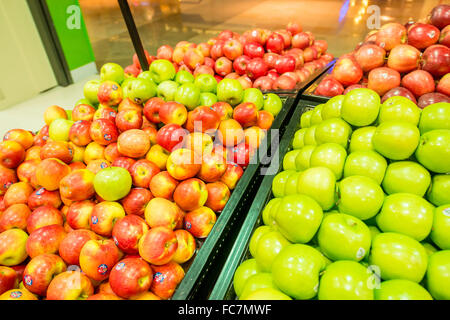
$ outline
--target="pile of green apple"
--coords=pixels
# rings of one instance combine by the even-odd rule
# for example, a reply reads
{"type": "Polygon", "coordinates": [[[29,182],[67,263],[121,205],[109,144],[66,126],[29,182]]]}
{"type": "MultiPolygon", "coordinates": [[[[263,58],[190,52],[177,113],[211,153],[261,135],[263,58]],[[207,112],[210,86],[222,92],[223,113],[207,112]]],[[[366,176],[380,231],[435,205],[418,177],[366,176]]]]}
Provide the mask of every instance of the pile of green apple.
{"type": "Polygon", "coordinates": [[[238,299],[317,299],[321,300],[358,299],[435,299],[450,300],[450,103],[439,102],[422,109],[404,96],[391,97],[381,104],[379,95],[370,89],[360,88],[335,97],[302,114],[299,129],[294,135],[291,148],[283,158],[283,170],[274,177],[272,188],[273,196],[262,212],[263,225],[257,228],[250,239],[249,250],[252,257],[241,264],[235,272],[233,285],[238,299]]]}

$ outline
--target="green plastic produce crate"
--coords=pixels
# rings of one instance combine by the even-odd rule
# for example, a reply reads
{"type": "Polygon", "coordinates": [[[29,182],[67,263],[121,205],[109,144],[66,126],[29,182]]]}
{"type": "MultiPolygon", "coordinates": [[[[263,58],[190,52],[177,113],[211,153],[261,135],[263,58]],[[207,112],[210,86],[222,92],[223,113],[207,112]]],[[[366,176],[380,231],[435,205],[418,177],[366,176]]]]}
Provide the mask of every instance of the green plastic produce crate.
{"type": "MultiPolygon", "coordinates": [[[[243,175],[233,191],[227,204],[224,209],[218,216],[215,224],[208,237],[203,241],[197,241],[198,249],[193,259],[192,259],[183,266],[186,272],[185,277],[176,290],[172,298],[173,300],[202,299],[207,299],[233,245],[240,229],[249,211],[250,206],[264,177],[258,173],[261,163],[258,159],[258,163],[250,164],[245,170],[243,175]]],[[[275,93],[283,100],[283,107],[281,111],[275,119],[271,129],[279,129],[279,137],[283,134],[304,89],[310,86],[318,77],[329,69],[333,63],[330,64],[318,71],[309,78],[297,92],[279,92],[275,93]]],[[[262,144],[267,146],[266,149],[270,151],[272,139],[278,139],[278,136],[272,136],[270,129],[262,144]]]]}
{"type": "Polygon", "coordinates": [[[262,225],[262,212],[266,204],[273,198],[272,191],[272,182],[275,175],[281,170],[283,157],[289,151],[291,142],[295,132],[299,127],[300,121],[300,116],[305,112],[312,109],[317,105],[325,102],[329,99],[322,97],[309,99],[302,95],[293,115],[290,119],[280,142],[279,147],[274,156],[278,158],[278,161],[272,162],[278,165],[274,174],[264,176],[253,202],[250,208],[232,248],[224,264],[211,293],[208,298],[211,300],[235,300],[236,297],[233,286],[233,277],[237,268],[242,262],[251,257],[248,248],[251,236],[256,228],[262,225]]]}

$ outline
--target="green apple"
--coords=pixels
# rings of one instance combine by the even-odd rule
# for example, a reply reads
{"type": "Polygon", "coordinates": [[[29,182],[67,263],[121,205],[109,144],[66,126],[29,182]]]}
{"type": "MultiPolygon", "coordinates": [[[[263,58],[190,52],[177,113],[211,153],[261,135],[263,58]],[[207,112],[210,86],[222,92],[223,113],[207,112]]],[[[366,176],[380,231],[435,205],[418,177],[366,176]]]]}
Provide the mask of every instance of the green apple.
{"type": "Polygon", "coordinates": [[[322,108],[321,115],[322,119],[325,120],[333,118],[340,118],[342,105],[343,101],[345,97],[344,95],[338,95],[329,99],[322,108]]]}
{"type": "Polygon", "coordinates": [[[432,230],[430,236],[432,240],[440,249],[445,250],[450,250],[450,204],[446,204],[448,205],[443,205],[434,209],[434,216],[432,230]]]}
{"type": "Polygon", "coordinates": [[[303,128],[308,128],[312,125],[311,124],[310,122],[313,111],[314,110],[310,110],[305,112],[301,115],[300,122],[300,127],[303,128]]]}
{"type": "Polygon", "coordinates": [[[289,176],[297,171],[293,170],[286,170],[277,174],[274,178],[272,182],[272,191],[275,197],[283,197],[285,194],[285,185],[289,176]]]}
{"type": "MultiPolygon", "coordinates": [[[[275,118],[282,109],[283,105],[283,104],[280,97],[277,95],[273,93],[268,93],[264,95],[264,101],[263,110],[270,112],[275,118]]],[[[223,81],[224,80],[220,81],[223,82],[223,81]]]]}
{"type": "Polygon", "coordinates": [[[426,196],[428,200],[436,206],[440,206],[446,204],[450,204],[450,175],[446,175],[442,174],[443,175],[434,175],[432,179],[431,185],[427,192],[426,196]]]}
{"type": "Polygon", "coordinates": [[[421,242],[421,243],[425,249],[426,252],[428,257],[429,257],[434,253],[438,251],[438,249],[436,248],[431,244],[427,242],[421,242]]]}
{"type": "Polygon", "coordinates": [[[273,229],[269,226],[264,225],[257,228],[255,230],[252,235],[250,239],[249,246],[250,255],[255,256],[256,250],[256,249],[258,242],[263,235],[269,232],[273,231],[273,229]]]}
{"type": "Polygon", "coordinates": [[[316,146],[312,145],[307,145],[300,149],[299,148],[300,151],[297,156],[295,160],[296,168],[297,171],[302,171],[307,169],[310,168],[310,159],[313,151],[315,150],[316,146]]]}
{"type": "Polygon", "coordinates": [[[385,175],[386,170],[387,166],[387,162],[384,157],[383,157],[374,151],[368,150],[358,151],[353,152],[348,155],[345,163],[343,175],[346,177],[357,175],[364,176],[374,179],[378,184],[381,184],[385,175]]]}
{"type": "Polygon", "coordinates": [[[185,83],[194,83],[195,79],[193,75],[189,72],[185,70],[181,70],[177,72],[175,78],[175,82],[176,82],[180,85],[184,84],[185,83]]]}
{"type": "Polygon", "coordinates": [[[69,141],[69,132],[71,128],[74,123],[74,121],[60,118],[61,119],[57,119],[53,120],[49,126],[49,138],[55,141],[69,141]]]}
{"type": "Polygon", "coordinates": [[[217,80],[212,75],[208,74],[200,74],[195,78],[194,83],[200,90],[200,92],[207,92],[216,93],[217,87],[217,80]]]}
{"type": "Polygon", "coordinates": [[[379,234],[372,240],[372,247],[369,258],[369,264],[379,267],[380,275],[383,280],[400,279],[404,279],[413,281],[419,283],[423,278],[427,269],[428,257],[424,248],[418,241],[406,235],[388,232],[379,234]]]}
{"type": "Polygon", "coordinates": [[[319,273],[325,268],[325,262],[320,252],[316,249],[310,246],[302,244],[292,244],[284,247],[272,263],[272,275],[275,285],[283,292],[296,299],[311,299],[317,295],[319,284],[319,273]]]}
{"type": "Polygon", "coordinates": [[[272,288],[262,288],[257,290],[256,290],[248,295],[245,299],[241,299],[244,300],[274,300],[293,300],[288,296],[286,295],[282,292],[276,289],[272,288]]]}
{"type": "Polygon", "coordinates": [[[237,268],[234,275],[233,280],[233,285],[235,292],[238,297],[241,295],[246,282],[251,276],[261,272],[261,271],[255,259],[248,259],[241,263],[237,268]]]}
{"type": "Polygon", "coordinates": [[[332,260],[350,260],[359,261],[363,259],[370,250],[371,240],[371,234],[369,229],[365,223],[359,219],[350,215],[338,213],[339,214],[331,214],[324,218],[318,233],[318,242],[322,252],[329,258],[332,260]]]}
{"type": "Polygon", "coordinates": [[[342,102],[341,112],[341,116],[345,121],[354,126],[362,127],[363,126],[367,126],[373,123],[377,119],[380,107],[380,96],[374,91],[370,89],[362,88],[358,88],[348,92],[342,102]]]}
{"type": "Polygon", "coordinates": [[[375,226],[368,226],[369,229],[371,234],[371,240],[373,240],[375,236],[381,233],[381,231],[375,226]]]}
{"type": "Polygon", "coordinates": [[[246,300],[248,296],[259,289],[268,288],[278,290],[278,289],[273,282],[272,273],[263,272],[262,273],[258,273],[248,278],[243,289],[242,293],[239,297],[240,300],[246,300]]]}
{"type": "Polygon", "coordinates": [[[311,113],[310,123],[311,127],[313,125],[316,125],[322,122],[321,112],[324,105],[325,104],[318,104],[313,110],[312,115],[311,113]]]}
{"type": "MultiPolygon", "coordinates": [[[[137,78],[142,79],[146,79],[144,80],[150,81],[154,83],[155,83],[155,80],[153,78],[153,74],[149,71],[144,71],[140,73],[137,77],[137,78]]],[[[128,78],[127,81],[129,81],[128,78]]]]}
{"type": "Polygon", "coordinates": [[[419,143],[420,133],[417,127],[410,123],[393,121],[388,121],[380,124],[377,128],[373,136],[372,141],[375,150],[383,156],[392,160],[403,160],[409,158],[415,151],[419,143]]]}
{"type": "Polygon", "coordinates": [[[254,258],[255,258],[262,271],[267,272],[271,271],[272,264],[274,260],[283,248],[289,245],[290,243],[280,232],[276,231],[271,231],[261,236],[256,246],[254,258]]]}
{"type": "Polygon", "coordinates": [[[102,81],[106,81],[108,80],[116,82],[120,84],[124,81],[125,77],[124,70],[121,66],[115,63],[105,63],[101,68],[100,72],[100,76],[102,81]]]}
{"type": "Polygon", "coordinates": [[[420,285],[415,282],[409,280],[397,279],[392,280],[384,281],[380,284],[380,288],[376,288],[374,292],[375,296],[375,300],[433,300],[433,299],[427,290],[420,285]]]}
{"type": "Polygon", "coordinates": [[[426,106],[422,111],[419,123],[419,127],[421,134],[423,134],[429,131],[439,129],[450,129],[450,103],[446,102],[441,102],[426,106]]]}
{"type": "Polygon", "coordinates": [[[394,232],[407,235],[419,241],[424,240],[430,233],[433,222],[434,206],[418,195],[406,193],[396,193],[386,197],[380,213],[376,217],[377,223],[380,229],[384,232],[394,232]]]}
{"type": "Polygon", "coordinates": [[[273,198],[267,203],[263,210],[262,215],[263,223],[267,226],[273,226],[275,223],[273,218],[272,217],[271,212],[272,208],[276,209],[280,203],[281,205],[282,198],[273,198]]]}
{"type": "Polygon", "coordinates": [[[343,148],[347,148],[349,138],[352,132],[350,125],[343,120],[339,118],[332,118],[323,121],[317,125],[315,132],[315,140],[318,145],[325,143],[335,143],[340,144],[343,148]]]}
{"type": "Polygon", "coordinates": [[[320,283],[318,295],[318,300],[374,300],[374,289],[369,285],[371,274],[364,266],[354,261],[337,261],[327,266],[320,280],[320,283]]]}
{"type": "Polygon", "coordinates": [[[130,192],[132,184],[132,179],[129,171],[123,168],[119,167],[109,167],[99,171],[96,175],[94,179],[94,187],[97,194],[103,199],[107,201],[116,201],[125,197],[130,192]]]}
{"type": "Polygon", "coordinates": [[[421,109],[413,102],[409,99],[405,97],[401,96],[394,96],[389,98],[381,105],[378,117],[378,123],[381,123],[389,121],[398,121],[411,123],[412,125],[417,126],[421,115],[421,109]]]}
{"type": "Polygon", "coordinates": [[[177,88],[175,95],[174,101],[175,101],[184,105],[191,111],[195,109],[199,104],[200,100],[200,92],[199,88],[192,83],[185,83],[177,88]]]}
{"type": "Polygon", "coordinates": [[[164,99],[164,101],[172,101],[175,99],[175,95],[177,91],[178,85],[179,84],[174,81],[171,80],[167,80],[162,82],[157,86],[157,96],[164,99]]]}
{"type": "Polygon", "coordinates": [[[427,281],[427,288],[431,295],[437,300],[450,300],[450,250],[443,250],[430,255],[426,277],[427,281]]]}
{"type": "Polygon", "coordinates": [[[200,95],[199,105],[204,106],[211,106],[217,102],[217,97],[214,93],[208,92],[201,92],[200,95]]]}
{"type": "Polygon", "coordinates": [[[159,59],[152,62],[149,70],[155,83],[158,84],[166,80],[173,80],[176,74],[176,72],[175,68],[171,62],[167,60],[163,59],[159,59]]]}
{"type": "Polygon", "coordinates": [[[304,144],[305,146],[309,145],[313,145],[313,146],[317,145],[317,143],[315,137],[315,131],[317,127],[317,125],[312,125],[306,129],[304,136],[304,144]]]}
{"type": "Polygon", "coordinates": [[[263,94],[259,89],[255,88],[248,88],[244,90],[243,100],[241,101],[246,102],[251,102],[255,104],[259,111],[263,108],[264,104],[264,98],[263,94]]]}
{"type": "Polygon", "coordinates": [[[300,149],[304,147],[304,136],[307,129],[306,128],[302,128],[302,129],[297,130],[294,135],[293,142],[292,140],[292,145],[293,149],[300,149]]]}
{"type": "Polygon", "coordinates": [[[284,194],[285,196],[295,194],[297,194],[298,181],[300,176],[302,172],[295,172],[289,176],[285,184],[284,194]]]}
{"type": "MultiPolygon", "coordinates": [[[[325,267],[332,263],[334,261],[332,261],[327,257],[324,255],[320,247],[317,245],[310,244],[310,245],[321,253],[324,263],[324,265],[325,267]]],[[[324,214],[324,218],[326,214],[332,214],[329,212],[325,213],[324,214]]]]}
{"type": "Polygon", "coordinates": [[[297,150],[292,150],[286,153],[283,159],[283,170],[296,170],[295,160],[300,151],[299,149],[295,149],[297,150]]]}
{"type": "Polygon", "coordinates": [[[65,110],[67,115],[67,119],[71,121],[73,120],[72,117],[72,110],[69,110],[67,109],[65,110]]]}
{"type": "Polygon", "coordinates": [[[83,99],[79,99],[74,105],[75,106],[77,106],[81,104],[84,104],[93,106],[89,100],[85,98],[81,98],[83,99]]]}
{"type": "Polygon", "coordinates": [[[422,166],[416,162],[408,161],[398,161],[390,164],[387,168],[382,184],[383,189],[387,194],[400,193],[411,193],[423,197],[431,182],[431,177],[429,172],[422,166]]]}
{"type": "Polygon", "coordinates": [[[347,154],[346,150],[341,145],[334,143],[324,143],[316,147],[312,153],[310,159],[310,167],[326,167],[332,170],[335,175],[336,180],[340,180],[342,176],[346,160],[347,154]]]}
{"type": "Polygon", "coordinates": [[[278,208],[279,208],[282,202],[282,198],[274,198],[278,201],[274,201],[274,202],[269,211],[267,211],[267,219],[269,222],[268,226],[271,226],[274,231],[278,231],[278,227],[275,220],[276,213],[278,212],[278,208]]]}
{"type": "Polygon", "coordinates": [[[90,104],[95,105],[99,104],[97,93],[98,95],[98,90],[101,83],[101,80],[98,79],[87,81],[83,88],[84,97],[88,100],[90,104]]]}
{"type": "Polygon", "coordinates": [[[415,156],[420,163],[426,168],[436,173],[446,173],[450,172],[450,151],[450,130],[442,129],[437,130],[432,130],[425,133],[420,137],[420,141],[416,151],[415,156]]]}
{"type": "Polygon", "coordinates": [[[350,153],[357,151],[367,151],[374,150],[373,144],[372,143],[372,139],[375,132],[377,128],[373,126],[367,126],[369,127],[365,127],[359,128],[352,133],[349,148],[350,153]]]}
{"type": "Polygon", "coordinates": [[[384,198],[384,194],[382,189],[373,179],[363,176],[356,176],[347,177],[340,181],[339,186],[339,202],[338,207],[340,212],[355,216],[362,220],[368,219],[376,215],[379,211],[383,204],[384,198]]]}
{"type": "Polygon", "coordinates": [[[298,182],[297,189],[298,194],[302,194],[310,196],[312,198],[322,207],[323,211],[326,211],[332,208],[335,204],[335,199],[336,179],[334,173],[329,169],[325,167],[313,167],[315,168],[310,168],[303,171],[299,178],[298,182]]]}
{"type": "Polygon", "coordinates": [[[124,90],[124,96],[127,97],[134,102],[138,104],[142,104],[151,98],[155,96],[157,92],[157,88],[156,84],[148,80],[141,78],[136,78],[126,83],[124,90]]]}
{"type": "Polygon", "coordinates": [[[275,215],[275,221],[278,227],[279,232],[288,240],[293,243],[307,243],[311,240],[318,230],[322,220],[323,214],[322,208],[320,206],[315,200],[308,196],[296,194],[285,196],[282,200],[275,215]]]}
{"type": "MultiPolygon", "coordinates": [[[[226,102],[230,104],[231,106],[235,106],[242,102],[243,96],[244,95],[242,85],[238,80],[234,79],[223,79],[218,83],[217,88],[217,96],[219,101],[226,102]]],[[[271,110],[266,110],[269,111],[271,110]]]]}

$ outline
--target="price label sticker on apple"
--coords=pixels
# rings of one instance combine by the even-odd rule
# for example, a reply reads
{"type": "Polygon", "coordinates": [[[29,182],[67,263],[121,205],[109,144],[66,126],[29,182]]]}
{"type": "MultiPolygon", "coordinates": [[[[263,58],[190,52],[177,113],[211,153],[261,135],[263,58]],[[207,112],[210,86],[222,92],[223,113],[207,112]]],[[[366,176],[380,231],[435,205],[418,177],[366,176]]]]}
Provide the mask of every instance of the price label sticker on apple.
{"type": "Polygon", "coordinates": [[[448,217],[450,217],[450,206],[449,208],[445,208],[443,211],[443,214],[448,217]]]}
{"type": "Polygon", "coordinates": [[[365,252],[364,248],[360,247],[357,252],[356,257],[358,259],[360,259],[364,257],[366,252],[365,252]]]}

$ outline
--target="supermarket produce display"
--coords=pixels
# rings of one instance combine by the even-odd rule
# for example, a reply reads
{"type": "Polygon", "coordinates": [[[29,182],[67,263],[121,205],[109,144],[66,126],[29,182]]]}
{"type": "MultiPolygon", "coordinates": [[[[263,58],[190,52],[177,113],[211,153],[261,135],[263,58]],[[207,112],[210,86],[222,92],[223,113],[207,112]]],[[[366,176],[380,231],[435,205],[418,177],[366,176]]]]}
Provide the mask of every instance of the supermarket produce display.
{"type": "Polygon", "coordinates": [[[393,96],[404,96],[418,104],[420,108],[439,102],[450,102],[450,27],[449,23],[450,11],[450,6],[443,4],[433,9],[427,18],[420,22],[410,21],[404,25],[397,22],[386,23],[378,30],[370,31],[363,42],[357,45],[353,51],[340,57],[330,75],[324,77],[315,89],[314,94],[330,97],[346,93],[355,88],[367,87],[375,91],[382,97],[382,102],[393,96]]]}
{"type": "Polygon", "coordinates": [[[211,299],[287,299],[353,299],[450,299],[448,269],[450,265],[449,229],[450,191],[449,187],[450,153],[449,103],[436,103],[422,109],[405,97],[392,97],[381,103],[377,93],[369,89],[359,88],[333,98],[324,103],[301,100],[301,110],[293,117],[280,146],[283,170],[274,177],[266,177],[255,201],[212,293],[211,299]],[[305,106],[314,108],[306,112],[305,106]],[[434,197],[435,192],[440,195],[439,199],[434,197]]]}

